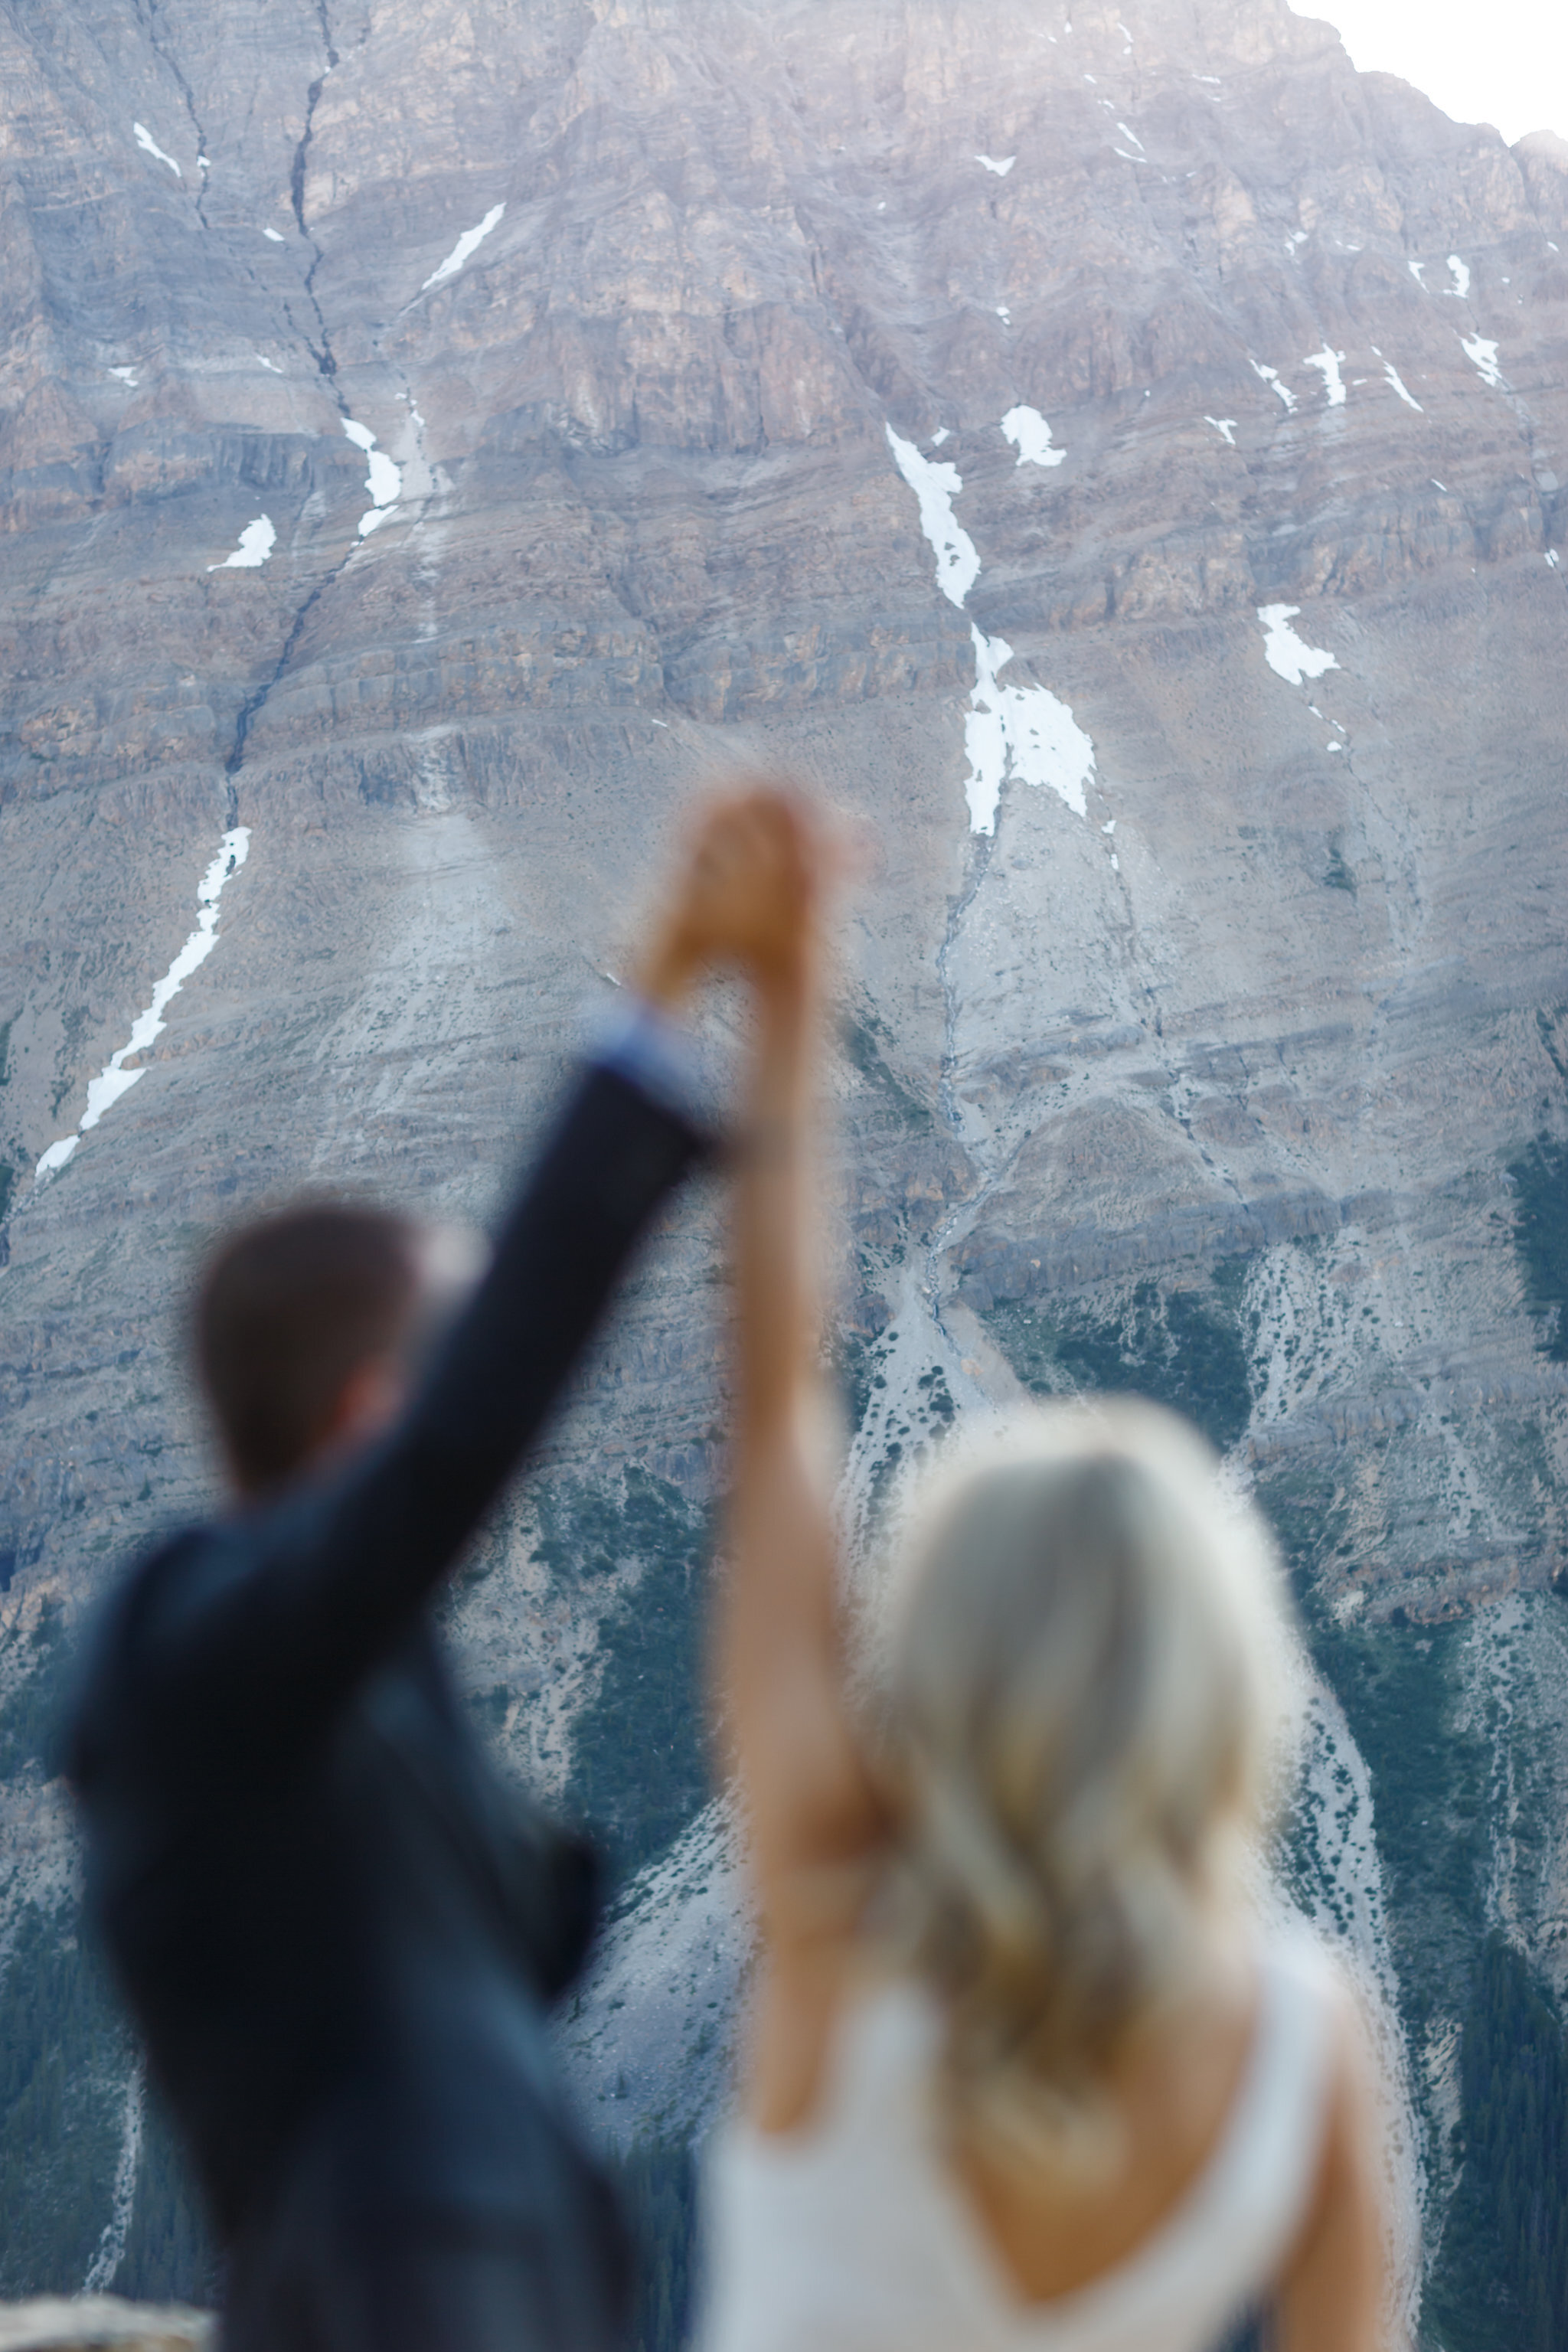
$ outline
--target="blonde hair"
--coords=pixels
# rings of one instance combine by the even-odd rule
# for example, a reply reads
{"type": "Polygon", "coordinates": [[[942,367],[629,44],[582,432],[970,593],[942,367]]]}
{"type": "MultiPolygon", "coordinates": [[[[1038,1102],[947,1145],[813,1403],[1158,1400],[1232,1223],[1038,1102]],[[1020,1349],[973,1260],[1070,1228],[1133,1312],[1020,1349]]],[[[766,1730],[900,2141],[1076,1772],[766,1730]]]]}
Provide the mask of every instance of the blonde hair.
{"type": "Polygon", "coordinates": [[[925,1500],[887,1629],[884,1756],[899,1835],[888,1887],[889,1926],[904,1959],[932,1985],[946,2016],[945,2091],[962,2120],[1033,2157],[1087,2158],[1108,2067],[1130,2029],[1185,1983],[1204,1950],[1205,1928],[1235,1895],[1240,1852],[1268,1805],[1289,1704],[1285,1605],[1268,1539],[1256,1513],[1221,1497],[1213,1453],[1187,1425],[1152,1406],[1122,1401],[1031,1413],[985,1463],[949,1473],[925,1500]]]}

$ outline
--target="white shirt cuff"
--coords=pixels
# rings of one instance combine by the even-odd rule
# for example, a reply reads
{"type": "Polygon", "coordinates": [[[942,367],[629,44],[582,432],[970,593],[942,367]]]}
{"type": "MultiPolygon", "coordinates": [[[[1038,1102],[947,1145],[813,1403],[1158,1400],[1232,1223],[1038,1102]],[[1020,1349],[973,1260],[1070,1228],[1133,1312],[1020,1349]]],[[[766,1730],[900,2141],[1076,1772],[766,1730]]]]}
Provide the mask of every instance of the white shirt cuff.
{"type": "Polygon", "coordinates": [[[707,1100],[694,1040],[685,1023],[637,995],[629,995],[602,1017],[590,1057],[595,1066],[613,1070],[635,1085],[654,1102],[696,1129],[711,1125],[711,1107],[707,1100]]]}

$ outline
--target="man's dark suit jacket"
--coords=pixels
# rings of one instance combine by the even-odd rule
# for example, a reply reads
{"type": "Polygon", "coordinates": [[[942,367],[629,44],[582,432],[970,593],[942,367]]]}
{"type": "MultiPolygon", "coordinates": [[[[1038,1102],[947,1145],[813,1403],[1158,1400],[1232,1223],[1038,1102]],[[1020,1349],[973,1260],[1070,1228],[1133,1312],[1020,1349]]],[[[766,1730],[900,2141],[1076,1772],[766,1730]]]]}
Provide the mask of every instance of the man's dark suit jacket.
{"type": "Polygon", "coordinates": [[[489,1271],[399,1425],[350,1467],[227,1520],[180,1533],[137,1566],[108,1608],[78,1703],[68,1765],[87,1828],[89,1900],[231,2253],[230,2344],[269,2343],[277,2328],[262,2315],[278,2262],[340,2265],[430,2229],[522,2251],[550,2271],[562,2344],[612,2340],[624,2261],[609,2201],[562,2116],[547,2047],[543,2011],[581,1959],[592,1905],[576,1852],[531,1817],[493,1771],[455,1698],[426,1612],[431,1597],[547,1415],[638,1235],[700,1149],[697,1133],[626,1078],[601,1066],[584,1078],[510,1219],[489,1271]]]}

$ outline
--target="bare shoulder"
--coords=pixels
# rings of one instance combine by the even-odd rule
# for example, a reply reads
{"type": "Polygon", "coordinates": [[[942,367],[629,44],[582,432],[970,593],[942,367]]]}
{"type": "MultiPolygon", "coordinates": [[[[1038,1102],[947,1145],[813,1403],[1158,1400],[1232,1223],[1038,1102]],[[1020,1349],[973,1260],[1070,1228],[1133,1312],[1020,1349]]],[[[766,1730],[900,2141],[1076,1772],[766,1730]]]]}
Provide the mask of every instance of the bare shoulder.
{"type": "Polygon", "coordinates": [[[1347,1987],[1335,1983],[1331,2068],[1319,2170],[1307,2218],[1280,2282],[1280,2352],[1397,2352],[1386,2335],[1389,2277],[1388,2162],[1384,2119],[1364,2015],[1347,1987]]]}

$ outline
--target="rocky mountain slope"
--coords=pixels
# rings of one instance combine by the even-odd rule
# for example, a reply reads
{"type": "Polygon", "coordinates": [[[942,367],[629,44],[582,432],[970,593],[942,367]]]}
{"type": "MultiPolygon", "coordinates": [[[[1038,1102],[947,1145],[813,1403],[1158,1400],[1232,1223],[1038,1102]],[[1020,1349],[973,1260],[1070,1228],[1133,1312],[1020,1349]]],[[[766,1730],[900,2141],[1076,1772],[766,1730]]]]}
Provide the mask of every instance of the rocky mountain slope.
{"type": "MultiPolygon", "coordinates": [[[[128,1546],[207,1496],[209,1471],[178,1361],[178,1301],[202,1240],[249,1202],[306,1181],[362,1184],[443,1214],[485,1215],[621,957],[684,797],[733,759],[793,766],[866,826],[874,867],[848,919],[838,1066],[843,1360],[857,1429],[846,1506],[869,1538],[922,1447],[1029,1391],[1139,1385],[1195,1412],[1273,1513],[1298,1582],[1316,1696],[1310,1766],[1281,1868],[1359,1952],[1397,2066],[1404,2244],[1434,2344],[1517,2343],[1547,2273],[1498,2210],[1492,2127],[1519,2067],[1557,2065],[1568,1948],[1565,1369],[1568,987],[1563,900],[1568,685],[1568,145],[1458,125],[1276,0],[1131,0],[1121,9],[1002,1],[282,0],[7,0],[0,7],[0,1375],[7,1475],[0,1515],[0,2200],[13,2215],[0,2286],[195,2293],[201,2259],[179,2173],[71,1929],[74,1854],[45,1735],[77,1621],[128,1546]]],[[[533,1483],[479,1551],[452,1605],[477,1700],[513,1760],[607,1822],[637,1885],[566,2038],[584,2098],[614,2130],[685,2134],[712,2108],[744,1937],[695,1718],[694,1633],[721,1426],[718,1201],[671,1217],[533,1483]]]]}

